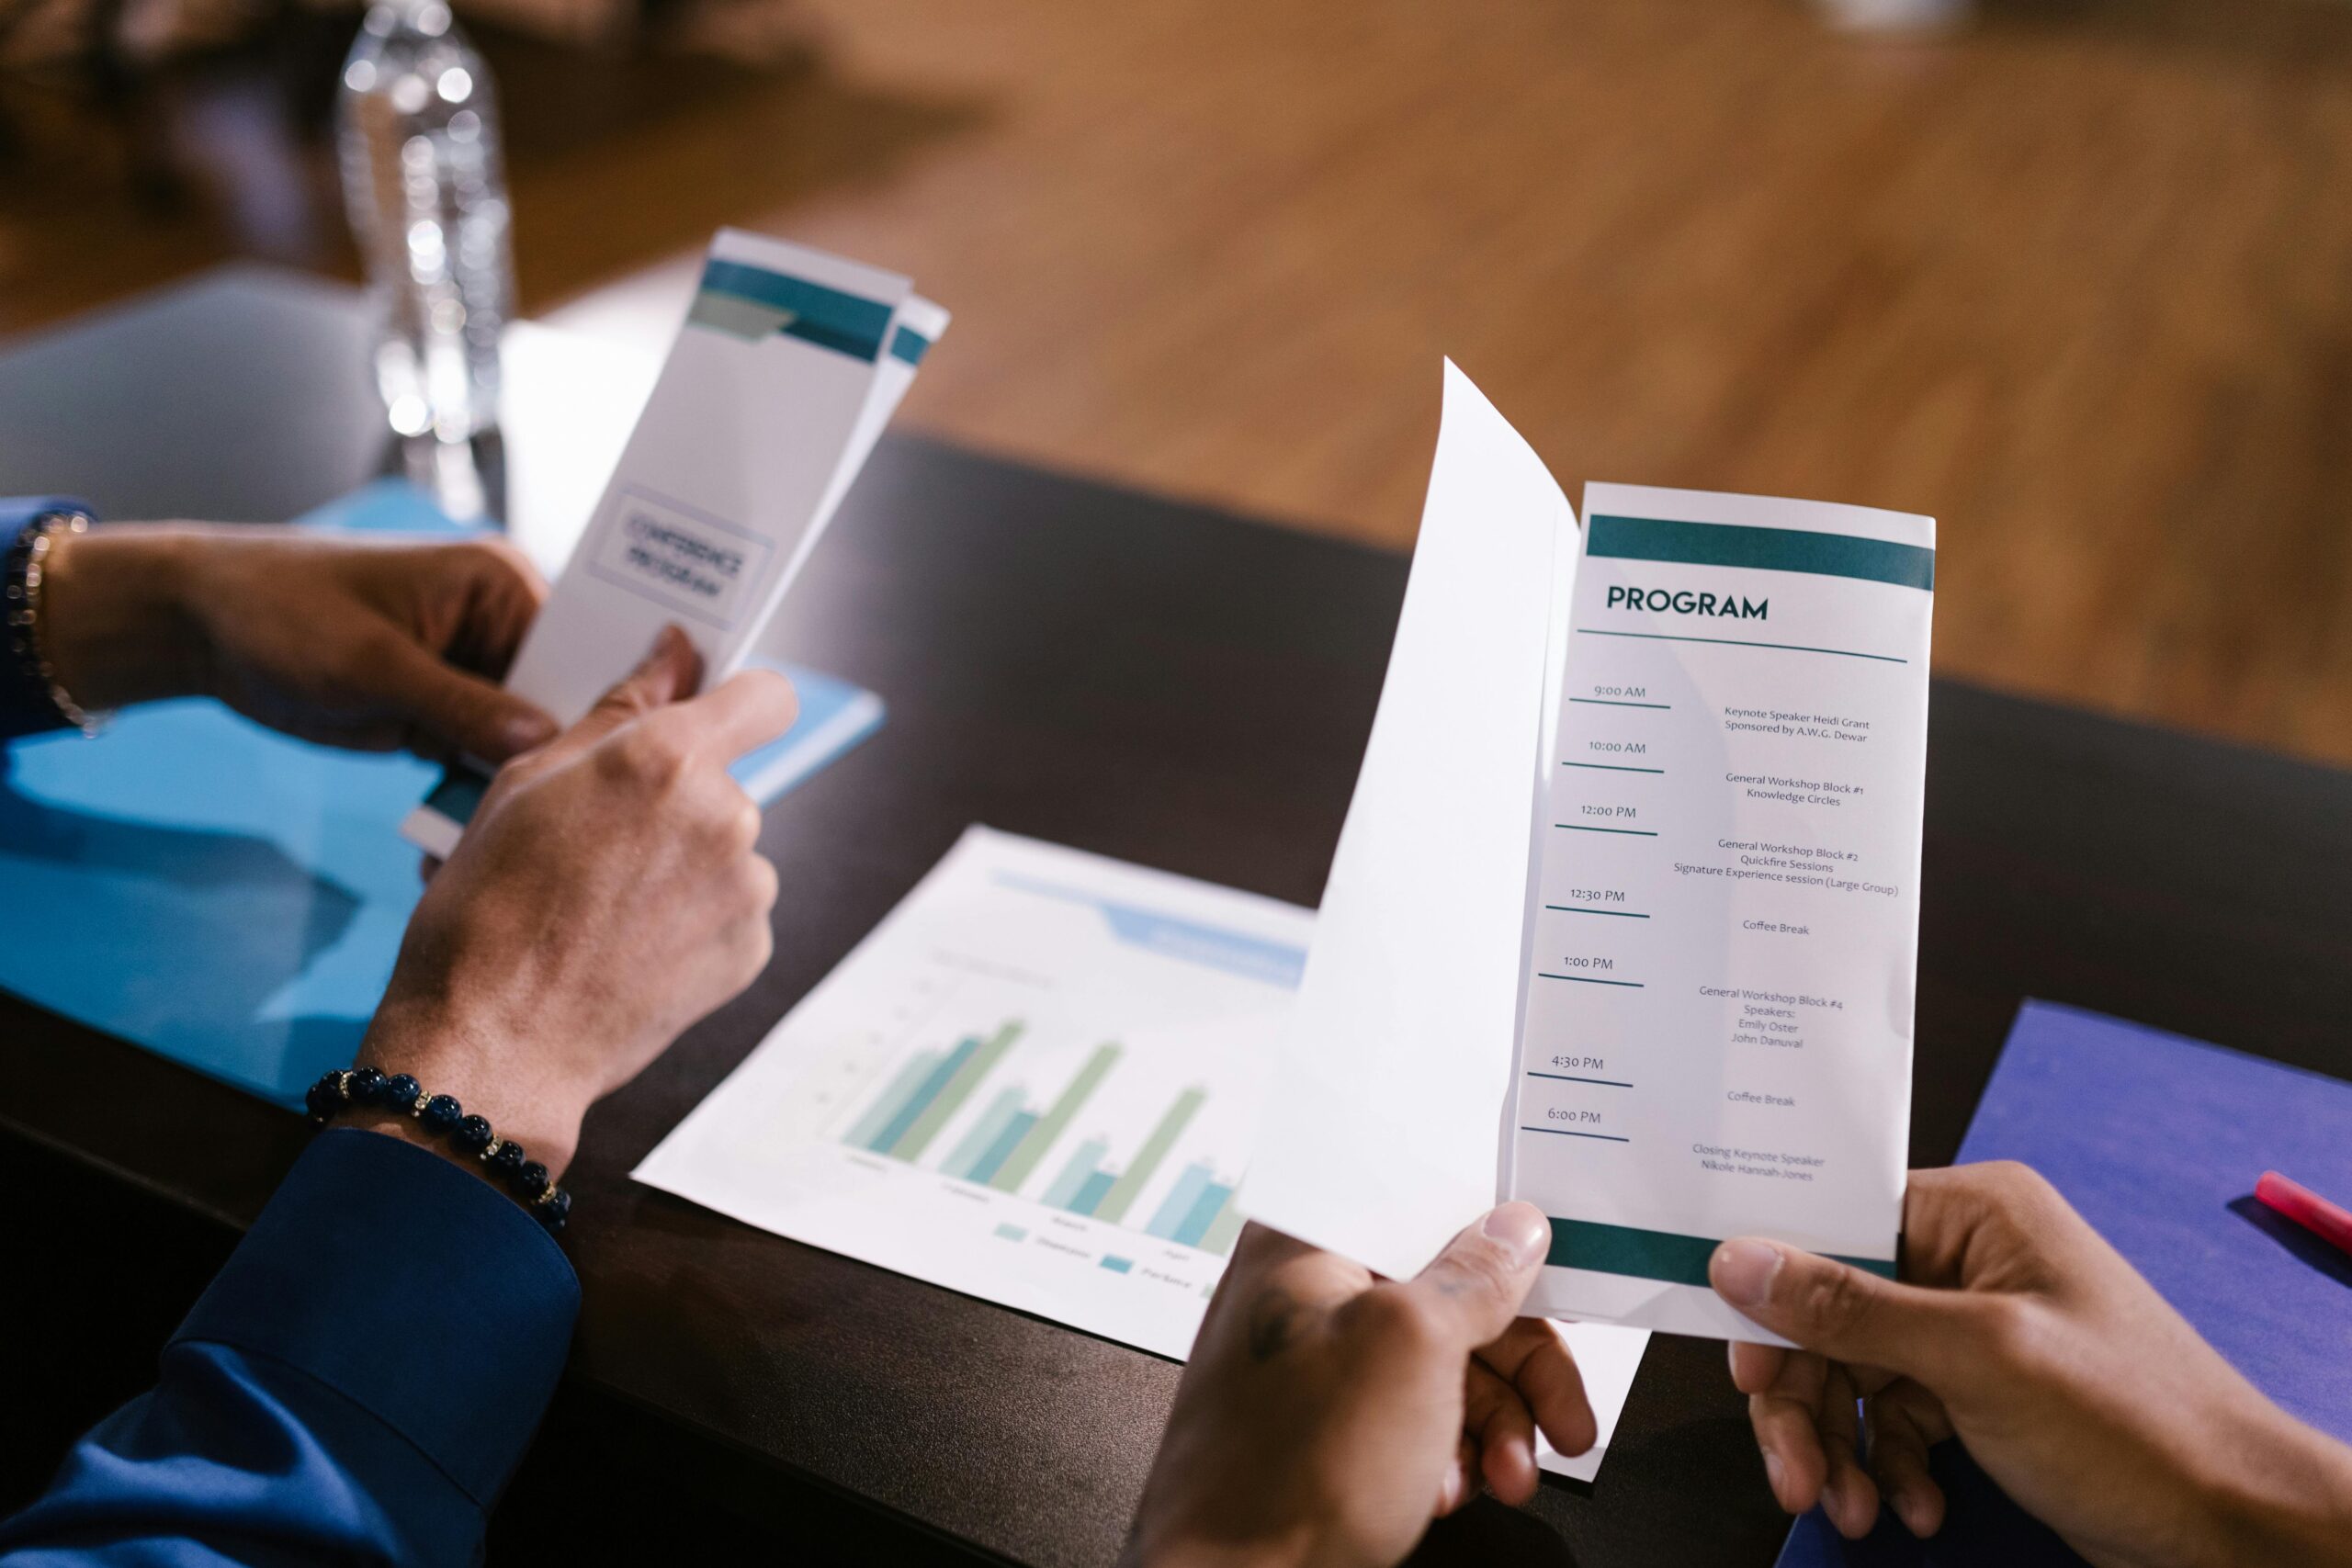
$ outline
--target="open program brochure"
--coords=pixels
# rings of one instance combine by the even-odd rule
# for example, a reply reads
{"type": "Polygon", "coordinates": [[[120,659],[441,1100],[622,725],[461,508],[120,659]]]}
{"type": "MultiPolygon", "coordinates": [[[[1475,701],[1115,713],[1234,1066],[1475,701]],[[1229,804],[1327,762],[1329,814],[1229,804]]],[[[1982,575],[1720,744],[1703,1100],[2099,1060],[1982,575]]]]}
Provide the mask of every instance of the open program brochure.
{"type": "Polygon", "coordinates": [[[1497,1193],[1538,1203],[1553,1220],[1554,1247],[1532,1304],[1555,1315],[1732,1338],[1770,1339],[1706,1288],[1706,1261],[1722,1238],[1763,1234],[1889,1274],[1895,1259],[1906,1156],[1934,551],[1932,519],[1852,506],[1602,484],[1586,488],[1584,527],[1534,453],[1450,363],[1442,432],[1409,587],[1385,685],[1283,1045],[1261,1156],[1239,1198],[1253,1217],[1392,1274],[1410,1274],[1497,1193]]]}

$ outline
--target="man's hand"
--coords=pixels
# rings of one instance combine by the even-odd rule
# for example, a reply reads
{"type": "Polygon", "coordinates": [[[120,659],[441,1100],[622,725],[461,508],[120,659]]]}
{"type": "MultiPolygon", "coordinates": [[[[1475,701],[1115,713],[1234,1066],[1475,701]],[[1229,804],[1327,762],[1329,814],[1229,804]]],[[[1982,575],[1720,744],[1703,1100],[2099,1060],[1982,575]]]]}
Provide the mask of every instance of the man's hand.
{"type": "Polygon", "coordinates": [[[61,685],[85,709],[180,695],[210,694],[254,719],[306,739],[359,750],[409,749],[434,757],[468,753],[495,763],[552,739],[556,726],[541,710],[497,685],[548,591],[522,556],[500,540],[447,543],[340,538],[280,527],[119,524],[55,539],[43,595],[41,635],[61,685]]]}
{"type": "Polygon", "coordinates": [[[1905,1205],[1902,1284],[1773,1242],[1726,1241],[1711,1259],[1713,1288],[1746,1316],[1805,1350],[1733,1343],[1730,1357],[1778,1499],[1793,1514],[1821,1504],[1842,1534],[1858,1539],[1875,1522],[1882,1496],[1915,1535],[1931,1535],[1942,1523],[1945,1501],[1928,1472],[1928,1446],[1953,1435],[2009,1495],[2095,1563],[2147,1567],[2352,1562],[2352,1451],[2289,1418],[2225,1362],[2043,1179],[2021,1165],[1992,1164],[1912,1173],[1905,1205]],[[1862,1427],[1868,1426],[1870,1467],[1856,1458],[1862,1427]]]}
{"type": "Polygon", "coordinates": [[[1196,1342],[1137,1516],[1126,1560],[1148,1568],[1199,1563],[1385,1567],[1406,1555],[1435,1516],[1450,1512],[1487,1486],[1510,1503],[1525,1503],[1539,1483],[1533,1445],[1538,1424],[1563,1452],[1584,1452],[1596,1439],[1596,1425],[1573,1359],[1550,1324],[1515,1316],[1546,1255],[1549,1224],[1534,1207],[1510,1202],[1464,1232],[1413,1281],[1380,1282],[1362,1268],[1252,1224],[1245,1229],[1196,1342]]]}
{"type": "MultiPolygon", "coordinates": [[[[797,707],[789,682],[771,671],[748,671],[695,697],[700,661],[683,632],[669,627],[642,665],[558,739],[500,772],[453,856],[432,880],[412,919],[387,993],[359,1059],[457,1098],[558,1175],[571,1156],[588,1105],[629,1080],[686,1028],[741,992],[767,964],[776,872],[755,850],[761,813],[727,772],[729,763],[788,729],[797,707]]],[[[379,1121],[405,1130],[404,1117],[379,1121]]]]}

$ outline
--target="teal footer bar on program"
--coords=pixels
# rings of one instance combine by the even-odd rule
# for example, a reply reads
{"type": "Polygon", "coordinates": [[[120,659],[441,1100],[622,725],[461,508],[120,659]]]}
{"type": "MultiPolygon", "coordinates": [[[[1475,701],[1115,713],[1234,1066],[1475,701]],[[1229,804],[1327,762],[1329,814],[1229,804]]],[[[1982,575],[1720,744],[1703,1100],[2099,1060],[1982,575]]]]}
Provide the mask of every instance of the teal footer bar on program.
{"type": "MultiPolygon", "coordinates": [[[[1589,1222],[1552,1217],[1552,1240],[1546,1261],[1550,1265],[1702,1287],[1708,1284],[1707,1265],[1719,1240],[1589,1222]]],[[[1835,1256],[1833,1260],[1892,1279],[1897,1268],[1893,1261],[1835,1256]]]]}

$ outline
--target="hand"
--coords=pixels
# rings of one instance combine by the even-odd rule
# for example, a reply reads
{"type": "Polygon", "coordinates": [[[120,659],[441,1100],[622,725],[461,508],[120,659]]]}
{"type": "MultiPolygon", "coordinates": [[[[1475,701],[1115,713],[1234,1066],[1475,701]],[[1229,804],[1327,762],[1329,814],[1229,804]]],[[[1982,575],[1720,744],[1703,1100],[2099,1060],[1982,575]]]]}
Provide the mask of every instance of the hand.
{"type": "Polygon", "coordinates": [[[499,540],[447,543],[340,538],[279,527],[123,524],[56,538],[51,549],[42,606],[42,636],[60,683],[83,707],[100,710],[167,696],[211,694],[254,720],[306,739],[358,750],[408,749],[436,757],[469,753],[494,764],[552,738],[556,726],[544,712],[497,685],[547,591],[518,552],[499,540]]]}
{"type": "Polygon", "coordinates": [[[1253,1224],[1245,1229],[1204,1321],[1140,1506],[1126,1561],[1151,1568],[1196,1562],[1385,1567],[1409,1552],[1431,1520],[1477,1495],[1481,1479],[1507,1502],[1524,1503],[1538,1486],[1533,1435],[1538,1425],[1565,1453],[1584,1452],[1596,1439],[1596,1424],[1566,1345],[1547,1322],[1515,1317],[1548,1249],[1549,1224],[1531,1204],[1506,1203],[1460,1235],[1412,1282],[1380,1282],[1363,1268],[1253,1224]]]}
{"type": "Polygon", "coordinates": [[[2021,1166],[2003,1163],[1912,1172],[1905,1207],[1901,1284],[1774,1242],[1726,1241],[1710,1262],[1713,1288],[1744,1315],[1805,1349],[1733,1343],[1730,1359],[1779,1501],[1793,1514],[1820,1502],[1842,1534],[1858,1539],[1873,1526],[1882,1495],[1914,1535],[1929,1536],[1942,1524],[1945,1500],[1928,1472],[1928,1447],[1955,1434],[2002,1488],[2096,1564],[2342,1563],[2352,1560],[2352,1452],[2289,1418],[2225,1362],[2041,1178],[2021,1166]],[[1859,1427],[1870,1432],[1870,1469],[1856,1461],[1859,1427]]]}
{"type": "MultiPolygon", "coordinates": [[[[642,665],[557,740],[510,763],[498,774],[458,848],[422,897],[359,1060],[455,1096],[557,1175],[571,1157],[587,1106],[629,1080],[689,1026],[741,992],[763,969],[772,950],[768,917],[778,889],[774,865],[755,852],[761,812],[726,772],[731,761],[784,733],[797,709],[790,683],[772,671],[748,671],[695,697],[700,661],[683,632],[669,627],[642,665]]],[[[407,1119],[385,1116],[376,1123],[411,1131],[407,1119]]]]}

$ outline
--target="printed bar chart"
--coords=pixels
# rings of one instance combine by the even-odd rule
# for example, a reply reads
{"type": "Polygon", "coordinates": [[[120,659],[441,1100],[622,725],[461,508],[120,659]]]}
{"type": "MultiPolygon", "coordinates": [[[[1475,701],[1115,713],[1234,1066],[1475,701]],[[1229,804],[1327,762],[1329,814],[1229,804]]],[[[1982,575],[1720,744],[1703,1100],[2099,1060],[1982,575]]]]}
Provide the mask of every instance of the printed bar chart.
{"type": "Polygon", "coordinates": [[[1247,1168],[1280,1029],[1304,958],[1312,916],[1288,906],[978,829],[637,1168],[638,1179],[793,1237],[1170,1355],[1182,1355],[1243,1224],[1232,1199],[1247,1168]]]}
{"type": "MultiPolygon", "coordinates": [[[[912,1164],[918,1161],[1006,1057],[1025,1027],[1015,1019],[988,1035],[966,1034],[950,1051],[921,1051],[909,1058],[848,1133],[844,1142],[912,1164]]],[[[965,1120],[951,1151],[936,1167],[942,1175],[1017,1193],[1095,1096],[1120,1059],[1121,1046],[1106,1042],[1093,1048],[1046,1111],[1037,1111],[1020,1083],[1000,1088],[977,1117],[965,1120]]],[[[1092,1136],[1078,1145],[1037,1201],[1054,1209],[1121,1225],[1209,1099],[1205,1089],[1193,1086],[1181,1091],[1160,1114],[1132,1159],[1122,1168],[1105,1168],[1109,1139],[1092,1136]]],[[[1153,1208],[1144,1234],[1167,1242],[1221,1254],[1228,1250],[1241,1221],[1230,1207],[1237,1179],[1220,1179],[1214,1164],[1197,1159],[1186,1167],[1153,1208]]]]}

